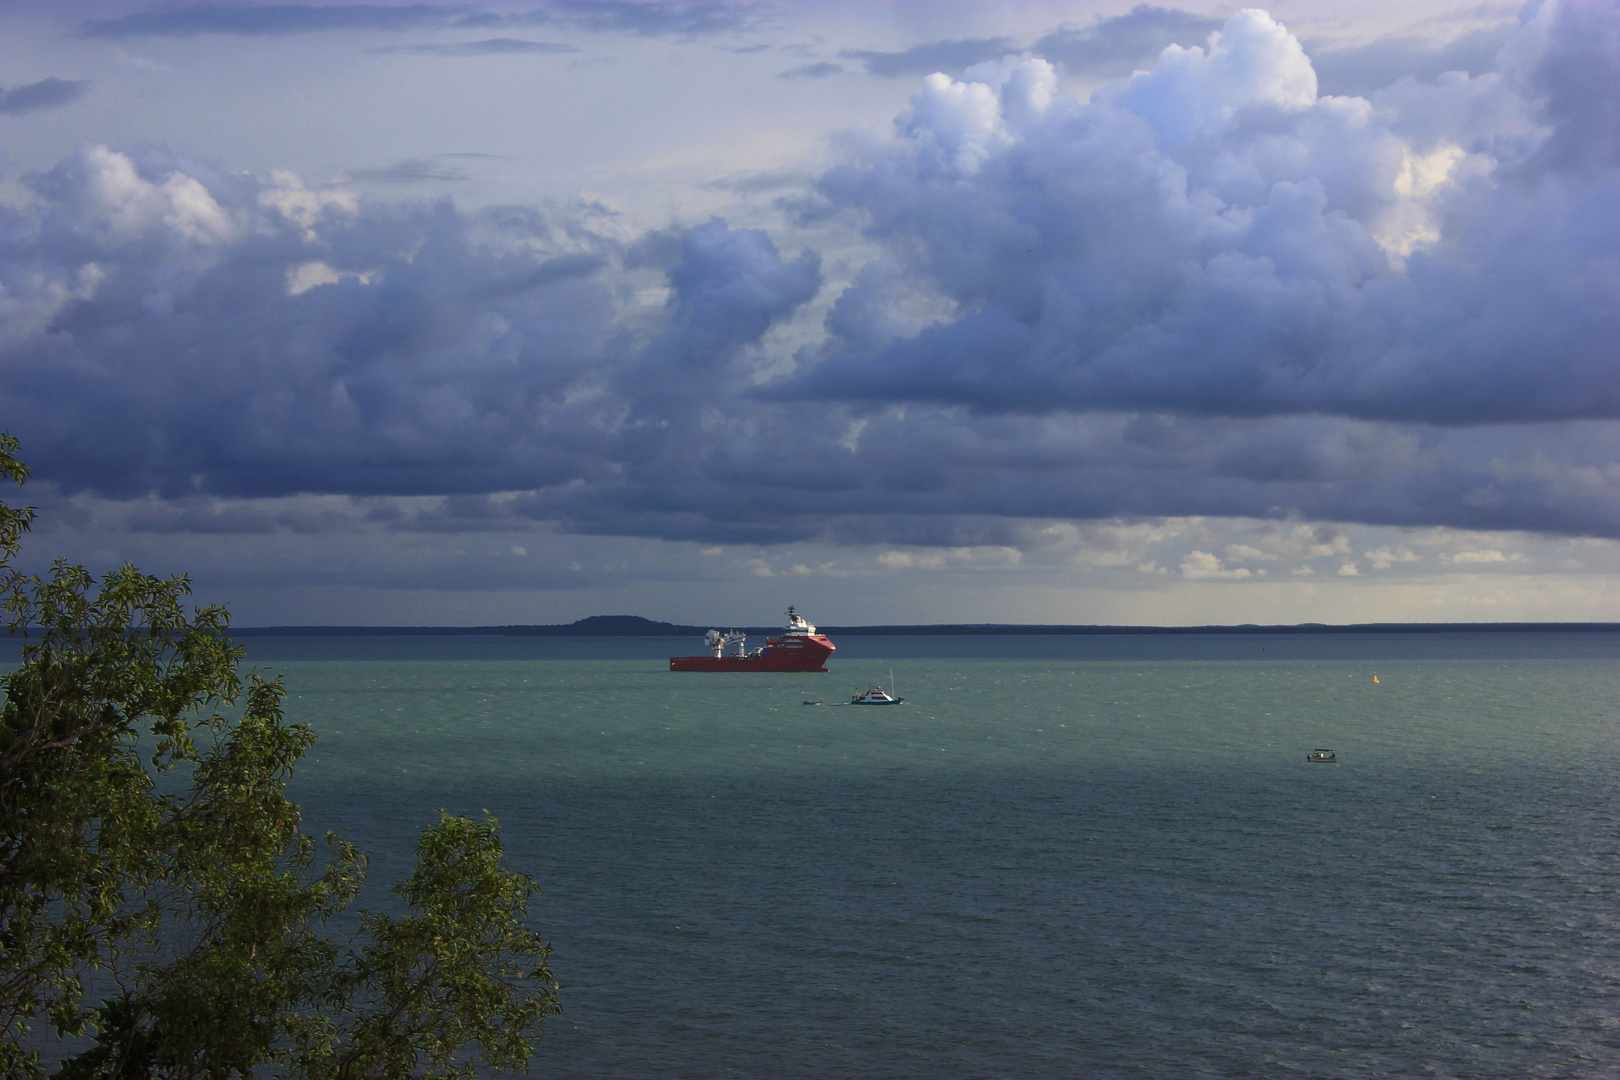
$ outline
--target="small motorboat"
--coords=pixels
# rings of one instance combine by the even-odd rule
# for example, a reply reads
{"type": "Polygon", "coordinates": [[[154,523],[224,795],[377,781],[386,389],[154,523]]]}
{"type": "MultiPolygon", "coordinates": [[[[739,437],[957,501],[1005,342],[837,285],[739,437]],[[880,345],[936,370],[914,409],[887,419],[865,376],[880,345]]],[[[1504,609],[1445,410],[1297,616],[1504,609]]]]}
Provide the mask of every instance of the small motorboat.
{"type": "Polygon", "coordinates": [[[1307,756],[1307,762],[1312,763],[1335,763],[1337,760],[1336,752],[1331,749],[1318,748],[1311,751],[1307,756]]]}
{"type": "Polygon", "coordinates": [[[889,705],[901,703],[903,699],[895,695],[893,684],[893,673],[891,670],[891,688],[886,692],[879,682],[873,684],[872,688],[864,692],[857,691],[853,693],[850,701],[850,705],[889,705]]]}

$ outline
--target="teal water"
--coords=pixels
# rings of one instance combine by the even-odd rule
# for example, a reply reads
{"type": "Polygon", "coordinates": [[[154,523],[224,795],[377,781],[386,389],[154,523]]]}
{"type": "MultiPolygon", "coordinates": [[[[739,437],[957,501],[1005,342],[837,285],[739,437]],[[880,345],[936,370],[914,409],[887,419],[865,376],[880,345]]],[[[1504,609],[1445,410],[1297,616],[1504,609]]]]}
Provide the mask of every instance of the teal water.
{"type": "Polygon", "coordinates": [[[286,678],[289,717],[312,724],[321,738],[293,781],[309,832],[336,826],[373,853],[371,905],[388,906],[387,883],[408,873],[415,836],[439,808],[500,816],[510,861],[543,884],[532,914],[553,942],[566,1012],[549,1024],[534,1074],[561,1078],[832,1077],[1606,1077],[1620,1073],[1620,634],[1463,634],[1122,638],[846,638],[828,675],[671,675],[663,658],[692,644],[658,639],[248,639],[250,661],[286,678]],[[892,671],[905,704],[886,709],[804,705],[840,700],[892,671]],[[1338,765],[1306,765],[1306,752],[1332,746],[1338,765]]]}
{"type": "Polygon", "coordinates": [[[374,881],[407,873],[411,841],[438,807],[500,816],[511,862],[542,881],[534,915],[553,942],[566,1013],[549,1026],[536,1069],[554,1077],[1605,1076],[1620,1070],[1619,636],[1458,635],[1463,641],[1366,639],[1191,640],[1077,641],[922,639],[850,640],[827,675],[673,675],[662,668],[671,643],[654,640],[543,642],[466,642],[249,641],[250,654],[287,678],[290,716],[314,724],[321,740],[295,782],[310,828],[339,827],[374,853],[374,881]],[[892,670],[906,704],[888,708],[804,706],[806,698],[832,702],[892,670]],[[1315,746],[1335,748],[1338,765],[1306,765],[1315,746]]]}

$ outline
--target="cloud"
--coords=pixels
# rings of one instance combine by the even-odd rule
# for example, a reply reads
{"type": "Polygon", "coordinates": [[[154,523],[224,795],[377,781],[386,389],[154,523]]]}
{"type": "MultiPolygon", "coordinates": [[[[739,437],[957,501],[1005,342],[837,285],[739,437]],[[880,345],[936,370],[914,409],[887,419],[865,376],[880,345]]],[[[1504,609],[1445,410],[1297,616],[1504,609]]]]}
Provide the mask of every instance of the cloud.
{"type": "Polygon", "coordinates": [[[647,36],[691,37],[743,31],[753,27],[759,19],[753,4],[723,0],[551,0],[543,10],[552,17],[586,30],[619,32],[647,36]]]}
{"type": "Polygon", "coordinates": [[[805,252],[791,262],[784,262],[768,235],[762,231],[730,229],[724,221],[716,220],[686,231],[680,236],[679,259],[667,272],[671,290],[666,328],[620,370],[618,385],[633,403],[633,417],[641,423],[656,417],[657,429],[644,432],[640,437],[659,444],[677,436],[692,419],[687,408],[720,402],[751,382],[744,366],[753,358],[748,351],[772,326],[815,297],[821,286],[820,259],[815,252],[805,252]]]}
{"type": "Polygon", "coordinates": [[[1181,576],[1188,580],[1207,580],[1216,579],[1239,580],[1251,578],[1255,573],[1247,568],[1225,568],[1219,558],[1208,552],[1193,549],[1179,567],[1181,576]]]}
{"type": "Polygon", "coordinates": [[[862,62],[870,74],[890,78],[961,72],[974,65],[1025,52],[1062,64],[1069,72],[1117,78],[1149,64],[1166,46],[1199,44],[1221,26],[1221,20],[1174,9],[1142,4],[1119,16],[1099,16],[1089,25],[1064,24],[1026,45],[1006,36],[944,40],[922,44],[900,51],[847,50],[841,55],[862,62]]]}
{"type": "MultiPolygon", "coordinates": [[[[487,29],[557,23],[588,31],[686,37],[737,31],[751,27],[757,19],[750,5],[720,0],[553,0],[532,10],[517,12],[486,11],[459,5],[424,4],[276,4],[248,5],[197,3],[153,8],[132,14],[88,20],[79,27],[80,37],[117,40],[139,37],[192,37],[205,34],[260,36],[339,31],[397,32],[427,28],[487,29]]],[[[484,55],[452,52],[447,55],[484,55]]],[[[556,51],[530,49],[505,51],[556,51]]]]}
{"type": "Polygon", "coordinates": [[[400,161],[379,169],[363,169],[351,170],[347,175],[353,180],[377,183],[406,184],[427,181],[464,181],[472,179],[466,171],[455,167],[447,167],[439,163],[439,156],[429,158],[414,158],[400,161]]]}
{"type": "MultiPolygon", "coordinates": [[[[909,336],[830,343],[801,353],[802,373],[780,393],[801,398],[924,401],[987,412],[1138,411],[1229,417],[1317,414],[1383,422],[1470,425],[1620,417],[1620,380],[1613,378],[1613,341],[1620,340],[1620,179],[1612,165],[1619,137],[1609,111],[1595,106],[1620,71],[1620,60],[1594,29],[1574,34],[1549,4],[1525,32],[1545,39],[1508,104],[1504,77],[1446,80],[1380,101],[1319,97],[1309,58],[1287,31],[1259,11],[1237,15],[1203,48],[1168,47],[1152,70],[1106,88],[1086,105],[1057,93],[1053,68],[1040,58],[985,65],[956,80],[930,75],[888,145],[824,175],[819,190],[830,207],[859,215],[871,242],[957,313],[909,336]],[[1517,180],[1531,169],[1551,170],[1538,185],[1517,180]],[[1448,129],[1434,130],[1442,101],[1448,129]]],[[[837,306],[882,307],[885,283],[860,279],[837,306]]]]}
{"type": "Polygon", "coordinates": [[[1473,77],[1488,74],[1495,69],[1497,54],[1516,28],[1510,21],[1497,26],[1480,28],[1438,45],[1425,39],[1406,37],[1386,38],[1351,48],[1311,50],[1321,94],[1343,96],[1367,96],[1405,77],[1427,83],[1448,72],[1461,72],[1473,77]]]}
{"type": "Polygon", "coordinates": [[[1228,560],[1233,561],[1271,560],[1278,557],[1250,544],[1240,543],[1226,546],[1228,560]]]}
{"type": "Polygon", "coordinates": [[[1020,51],[1014,39],[1006,37],[944,40],[920,45],[902,51],[890,52],[863,50],[847,50],[842,53],[844,57],[862,62],[870,74],[891,78],[923,75],[944,71],[960,71],[972,65],[1020,51]]]}
{"type": "Polygon", "coordinates": [[[56,77],[50,77],[40,81],[15,87],[8,90],[0,89],[0,115],[17,115],[59,107],[70,103],[82,96],[88,85],[87,81],[64,80],[56,77]]]}
{"type": "Polygon", "coordinates": [[[476,41],[440,44],[425,44],[378,47],[366,51],[377,54],[396,54],[400,53],[454,57],[476,57],[502,55],[545,54],[567,54],[581,52],[578,47],[566,44],[510,38],[491,38],[476,41]]]}
{"type": "MultiPolygon", "coordinates": [[[[965,546],[903,550],[890,549],[878,553],[873,561],[882,569],[891,571],[904,570],[938,571],[949,569],[959,572],[1006,570],[1022,563],[1022,552],[1014,547],[997,545],[993,546],[965,546]]],[[[853,571],[840,567],[821,567],[822,572],[849,573],[853,571]]],[[[803,572],[810,572],[807,565],[803,572]]]]}
{"type": "MultiPolygon", "coordinates": [[[[1372,102],[1319,96],[1304,48],[1265,15],[1240,14],[1202,47],[1168,47],[1154,66],[1081,102],[1062,94],[1050,62],[1018,57],[923,81],[890,138],[841,143],[842,161],[816,181],[816,212],[865,232],[824,266],[812,229],[737,228],[720,219],[631,237],[588,209],[460,208],[450,201],[378,202],[281,174],[256,177],[157,148],[85,146],[48,171],[6,177],[30,196],[0,205],[0,403],[43,484],[177,510],[149,528],[294,528],[203,508],[238,499],[426,500],[374,529],[641,536],[714,545],[839,544],[927,559],[940,552],[1055,551],[1064,563],[1217,579],[1357,564],[1397,566],[1403,541],[1305,521],[1620,537],[1620,444],[1613,342],[1620,339],[1620,175],[1606,113],[1582,114],[1577,90],[1605,87],[1615,65],[1592,26],[1549,4],[1526,20],[1493,73],[1396,83],[1372,102]],[[1198,518],[1269,522],[1222,534],[1198,518]]],[[[1504,542],[1469,539],[1434,553],[1495,550],[1504,542]]],[[[432,159],[390,167],[402,178],[439,168],[432,159]]],[[[765,571],[829,560],[785,553],[765,571]]]]}
{"type": "Polygon", "coordinates": [[[81,37],[118,40],[136,37],[191,37],[209,33],[255,36],[350,30],[399,31],[446,24],[462,13],[460,8],[429,4],[386,5],[378,4],[277,4],[253,5],[184,4],[88,21],[79,28],[81,37]]]}
{"type": "MultiPolygon", "coordinates": [[[[1552,175],[1571,173],[1593,179],[1610,178],[1620,161],[1620,9],[1599,0],[1567,0],[1561,4],[1546,3],[1529,22],[1524,33],[1502,50],[1507,74],[1521,77],[1531,93],[1539,97],[1540,118],[1549,133],[1530,160],[1531,171],[1552,175]]],[[[1613,215],[1605,215],[1594,222],[1597,227],[1613,229],[1613,215]]]]}
{"type": "Polygon", "coordinates": [[[265,535],[282,532],[298,535],[311,535],[361,531],[365,520],[350,507],[329,499],[264,500],[251,504],[238,503],[226,504],[204,499],[182,499],[168,501],[146,500],[134,502],[122,522],[123,528],[134,533],[224,535],[265,535]]]}
{"type": "Polygon", "coordinates": [[[1136,69],[1148,66],[1167,46],[1198,46],[1222,26],[1222,20],[1185,11],[1142,4],[1119,16],[1099,17],[1088,26],[1067,25],[1043,35],[1030,49],[1035,55],[1061,63],[1069,71],[1107,77],[1127,76],[1136,69]]]}
{"type": "Polygon", "coordinates": [[[717,178],[706,182],[701,186],[708,190],[729,191],[747,195],[789,189],[809,189],[817,178],[809,172],[794,170],[774,170],[761,172],[751,172],[717,178]]]}
{"type": "Polygon", "coordinates": [[[820,79],[843,73],[845,69],[842,65],[830,62],[816,62],[782,72],[777,77],[781,79],[820,79]]]}
{"type": "Polygon", "coordinates": [[[1377,549],[1364,552],[1365,557],[1369,560],[1374,570],[1386,570],[1397,564],[1422,562],[1421,556],[1404,547],[1397,550],[1389,546],[1385,546],[1377,549]]]}
{"type": "Polygon", "coordinates": [[[283,176],[270,182],[214,174],[207,185],[176,158],[89,147],[30,184],[51,210],[32,219],[8,209],[6,225],[33,233],[1,262],[12,339],[0,348],[7,410],[66,394],[78,399],[54,419],[17,426],[66,488],[120,493],[265,495],[296,492],[455,491],[534,486],[577,454],[538,451],[529,427],[555,408],[611,331],[612,300],[599,281],[607,244],[527,211],[464,216],[443,203],[362,211],[354,200],[318,194],[283,176]],[[73,224],[58,235],[51,214],[70,215],[73,224]]]}
{"type": "Polygon", "coordinates": [[[1300,524],[1288,529],[1266,528],[1255,534],[1250,544],[1241,545],[1248,558],[1272,558],[1285,557],[1305,559],[1326,558],[1348,554],[1350,550],[1349,540],[1337,526],[1325,524],[1313,525],[1300,524]]]}
{"type": "Polygon", "coordinates": [[[1480,549],[1460,552],[1451,556],[1451,561],[1455,563],[1500,563],[1508,561],[1508,557],[1501,551],[1496,549],[1480,549]]]}

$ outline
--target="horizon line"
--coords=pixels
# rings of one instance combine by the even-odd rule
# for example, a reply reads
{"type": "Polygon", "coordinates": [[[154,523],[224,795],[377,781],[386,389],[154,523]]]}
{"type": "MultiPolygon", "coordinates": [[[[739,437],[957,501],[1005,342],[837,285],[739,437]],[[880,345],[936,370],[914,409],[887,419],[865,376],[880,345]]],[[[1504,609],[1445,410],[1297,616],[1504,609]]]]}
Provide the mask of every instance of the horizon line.
{"type": "MultiPolygon", "coordinates": [[[[1316,623],[1278,624],[1212,624],[1184,625],[1015,623],[824,624],[820,630],[829,635],[937,635],[942,634],[1033,635],[1182,634],[1532,632],[1620,632],[1620,622],[1557,621],[1316,623]]],[[[668,623],[639,616],[598,616],[561,624],[398,625],[289,624],[227,628],[228,636],[434,636],[683,636],[709,629],[704,625],[668,623]]],[[[742,626],[730,623],[727,628],[753,633],[773,633],[779,626],[742,626]]]]}

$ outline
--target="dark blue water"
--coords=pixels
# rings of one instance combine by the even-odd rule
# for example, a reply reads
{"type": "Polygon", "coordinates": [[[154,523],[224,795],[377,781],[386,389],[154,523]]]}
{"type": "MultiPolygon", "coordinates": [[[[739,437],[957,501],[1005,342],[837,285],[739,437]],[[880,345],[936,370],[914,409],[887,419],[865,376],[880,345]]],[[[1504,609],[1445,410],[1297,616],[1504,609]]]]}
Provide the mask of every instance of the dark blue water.
{"type": "Polygon", "coordinates": [[[666,642],[492,639],[490,654],[463,639],[249,641],[251,651],[288,679],[290,716],[313,723],[322,738],[295,784],[311,831],[335,825],[373,851],[377,883],[408,873],[410,844],[438,807],[501,818],[510,861],[542,881],[533,916],[553,942],[565,1009],[540,1046],[536,1074],[559,1077],[1610,1076],[1620,1072],[1620,804],[1613,784],[1620,761],[1620,639],[1608,634],[1280,639],[1185,638],[1191,658],[1166,655],[1165,639],[996,639],[970,658],[961,639],[846,639],[829,675],[673,675],[663,669],[666,642]],[[905,705],[883,709],[800,705],[838,699],[892,669],[905,705]],[[1339,765],[1306,765],[1314,746],[1337,749],[1339,765]]]}

